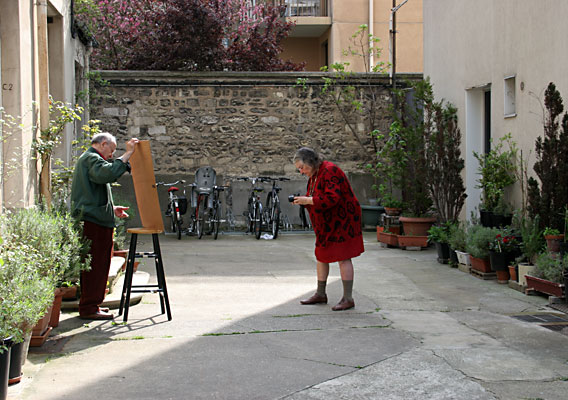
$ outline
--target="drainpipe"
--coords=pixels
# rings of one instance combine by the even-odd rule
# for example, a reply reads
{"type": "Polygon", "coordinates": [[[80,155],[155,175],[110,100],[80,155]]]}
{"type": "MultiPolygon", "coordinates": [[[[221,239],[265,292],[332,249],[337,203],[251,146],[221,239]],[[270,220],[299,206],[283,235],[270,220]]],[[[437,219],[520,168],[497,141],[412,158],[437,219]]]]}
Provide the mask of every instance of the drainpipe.
{"type": "Polygon", "coordinates": [[[393,7],[391,10],[389,27],[390,35],[390,62],[391,66],[390,71],[390,77],[392,84],[392,88],[395,89],[396,87],[396,12],[409,0],[405,0],[397,6],[396,4],[396,0],[393,0],[393,7]]]}
{"type": "MultiPolygon", "coordinates": [[[[372,38],[373,40],[374,32],[374,0],[369,0],[369,46],[371,49],[374,44],[372,38]]],[[[374,62],[374,56],[373,52],[369,52],[369,72],[373,72],[374,62]]]]}
{"type": "MultiPolygon", "coordinates": [[[[49,128],[49,81],[48,56],[47,0],[37,0],[37,33],[38,43],[37,47],[38,51],[38,67],[37,76],[39,92],[39,122],[40,132],[49,128]]],[[[40,188],[40,194],[50,207],[51,204],[50,187],[50,161],[49,157],[43,157],[39,162],[41,187],[40,188]]]]}

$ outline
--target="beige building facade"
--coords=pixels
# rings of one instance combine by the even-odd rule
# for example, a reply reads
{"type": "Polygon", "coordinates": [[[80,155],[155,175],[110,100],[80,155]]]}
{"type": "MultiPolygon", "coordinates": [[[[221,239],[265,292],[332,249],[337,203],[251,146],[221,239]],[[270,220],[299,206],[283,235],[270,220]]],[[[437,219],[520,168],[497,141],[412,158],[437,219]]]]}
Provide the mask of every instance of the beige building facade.
{"type": "MultiPolygon", "coordinates": [[[[19,126],[10,127],[5,123],[0,126],[2,138],[0,152],[0,164],[2,169],[0,191],[0,209],[19,207],[26,207],[34,203],[38,192],[38,166],[32,152],[32,141],[38,134],[38,129],[44,129],[49,126],[49,95],[58,100],[75,104],[77,92],[86,88],[86,83],[82,78],[88,69],[88,50],[80,41],[76,30],[72,30],[71,0],[0,0],[0,105],[4,118],[9,115],[15,118],[19,126]]],[[[74,126],[69,126],[65,132],[64,143],[68,144],[57,150],[56,155],[65,160],[71,159],[70,144],[74,137],[74,126]]]]}
{"type": "Polygon", "coordinates": [[[284,50],[281,57],[296,62],[306,62],[306,71],[319,71],[322,66],[342,61],[349,61],[351,70],[357,72],[363,72],[371,70],[357,57],[346,56],[342,53],[351,46],[350,38],[363,23],[370,27],[369,33],[380,39],[378,46],[383,50],[380,60],[373,60],[372,65],[380,61],[388,63],[393,61],[392,51],[394,47],[395,71],[403,73],[421,73],[423,68],[422,33],[422,0],[286,0],[287,8],[287,18],[297,24],[283,44],[284,50]],[[391,33],[394,29],[396,33],[393,42],[391,33]]]}
{"type": "MultiPolygon", "coordinates": [[[[565,106],[568,100],[568,76],[566,72],[566,58],[568,54],[568,26],[565,21],[568,14],[568,3],[564,0],[475,0],[424,0],[424,76],[429,76],[437,99],[444,99],[454,104],[459,110],[459,123],[463,138],[463,152],[466,162],[466,181],[468,197],[465,211],[467,216],[479,205],[480,193],[476,186],[478,164],[472,152],[485,152],[490,145],[490,139],[496,140],[510,133],[525,157],[529,157],[529,173],[533,173],[535,139],[543,134],[543,122],[544,92],[549,82],[554,82],[563,97],[565,106]]],[[[517,184],[509,196],[516,206],[520,205],[520,190],[517,184]]]]}

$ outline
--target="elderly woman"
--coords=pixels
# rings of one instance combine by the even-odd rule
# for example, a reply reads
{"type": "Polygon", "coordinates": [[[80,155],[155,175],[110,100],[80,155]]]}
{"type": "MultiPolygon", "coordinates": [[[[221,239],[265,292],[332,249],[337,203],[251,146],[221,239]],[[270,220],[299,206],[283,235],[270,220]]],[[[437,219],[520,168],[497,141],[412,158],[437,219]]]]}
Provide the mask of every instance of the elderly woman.
{"type": "Polygon", "coordinates": [[[358,201],[345,174],[339,167],[332,163],[324,160],[312,148],[302,147],[295,153],[294,164],[301,174],[308,177],[307,192],[305,196],[298,196],[294,198],[294,204],[303,205],[307,208],[316,235],[315,252],[317,263],[317,291],[312,297],[301,301],[301,304],[310,304],[327,303],[326,286],[329,269],[329,263],[338,262],[343,285],[343,298],[331,309],[335,311],[346,310],[355,306],[352,294],[354,271],[351,259],[361,254],[364,250],[361,225],[361,209],[358,201]]]}

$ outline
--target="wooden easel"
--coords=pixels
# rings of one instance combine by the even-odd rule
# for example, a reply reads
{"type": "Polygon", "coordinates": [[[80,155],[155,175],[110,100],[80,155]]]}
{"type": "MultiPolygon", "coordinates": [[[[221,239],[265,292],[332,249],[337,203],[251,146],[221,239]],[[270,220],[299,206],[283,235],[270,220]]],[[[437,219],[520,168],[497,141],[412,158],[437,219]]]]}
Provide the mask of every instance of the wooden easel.
{"type": "Polygon", "coordinates": [[[138,143],[135,151],[130,159],[132,174],[138,209],[143,227],[139,228],[130,228],[126,231],[131,234],[131,238],[124,281],[119,310],[119,316],[124,311],[123,321],[127,322],[131,293],[158,293],[160,297],[161,313],[167,313],[168,321],[172,319],[162,258],[159,243],[158,235],[164,231],[163,221],[161,216],[149,140],[145,140],[138,143]],[[135,258],[143,257],[155,258],[157,285],[132,285],[135,258]],[[152,235],[153,247],[153,252],[136,252],[137,239],[139,234],[144,235],[152,235]]]}

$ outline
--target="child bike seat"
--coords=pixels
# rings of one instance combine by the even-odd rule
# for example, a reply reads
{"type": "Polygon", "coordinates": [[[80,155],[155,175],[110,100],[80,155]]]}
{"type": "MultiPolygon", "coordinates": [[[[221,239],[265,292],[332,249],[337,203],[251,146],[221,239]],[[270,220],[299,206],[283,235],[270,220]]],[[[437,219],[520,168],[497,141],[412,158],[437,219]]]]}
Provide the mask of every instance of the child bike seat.
{"type": "Polygon", "coordinates": [[[214,169],[209,166],[205,166],[198,169],[195,174],[195,190],[200,194],[210,194],[216,185],[216,173],[214,169]]]}

